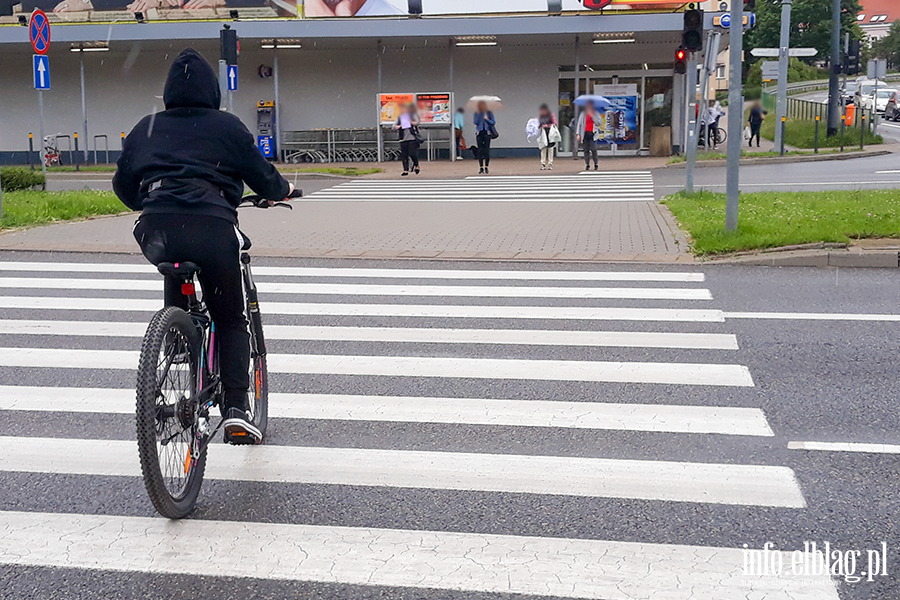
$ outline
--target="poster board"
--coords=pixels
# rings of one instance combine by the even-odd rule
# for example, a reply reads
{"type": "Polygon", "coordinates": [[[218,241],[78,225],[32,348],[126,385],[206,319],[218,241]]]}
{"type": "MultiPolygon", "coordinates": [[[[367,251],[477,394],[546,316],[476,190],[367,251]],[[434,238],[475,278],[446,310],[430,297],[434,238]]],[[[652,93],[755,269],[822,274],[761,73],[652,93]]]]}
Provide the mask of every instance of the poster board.
{"type": "Polygon", "coordinates": [[[393,125],[399,116],[404,105],[415,101],[415,94],[411,93],[392,93],[388,94],[379,94],[380,120],[380,125],[393,125]]]}
{"type": "Polygon", "coordinates": [[[595,85],[594,94],[603,96],[611,103],[610,108],[600,114],[600,138],[597,143],[611,145],[638,145],[639,131],[638,110],[639,104],[636,84],[613,84],[611,85],[595,85]]]}
{"type": "Polygon", "coordinates": [[[418,93],[416,97],[419,118],[422,125],[434,124],[445,125],[449,125],[452,121],[450,97],[450,93],[418,93]]]}

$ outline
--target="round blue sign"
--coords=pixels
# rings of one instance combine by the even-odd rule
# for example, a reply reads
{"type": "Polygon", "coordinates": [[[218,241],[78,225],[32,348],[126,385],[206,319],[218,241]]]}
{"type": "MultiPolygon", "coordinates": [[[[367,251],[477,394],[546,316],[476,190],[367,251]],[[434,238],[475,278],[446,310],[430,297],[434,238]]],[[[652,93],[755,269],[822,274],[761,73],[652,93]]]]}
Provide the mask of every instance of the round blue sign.
{"type": "Polygon", "coordinates": [[[43,55],[48,51],[50,40],[50,29],[48,20],[46,15],[41,9],[35,9],[31,16],[29,31],[30,41],[35,53],[43,55]]]}
{"type": "Polygon", "coordinates": [[[722,28],[730,28],[731,24],[731,17],[730,13],[726,13],[721,16],[720,24],[721,23],[722,28]]]}

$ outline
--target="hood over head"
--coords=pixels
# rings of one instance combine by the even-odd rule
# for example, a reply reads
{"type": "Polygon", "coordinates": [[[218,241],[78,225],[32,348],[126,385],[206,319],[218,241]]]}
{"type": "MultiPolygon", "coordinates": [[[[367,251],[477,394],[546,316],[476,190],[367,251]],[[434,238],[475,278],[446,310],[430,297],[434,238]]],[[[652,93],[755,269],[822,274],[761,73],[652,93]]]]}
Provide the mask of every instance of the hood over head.
{"type": "Polygon", "coordinates": [[[217,76],[215,72],[203,57],[193,49],[186,49],[178,55],[170,68],[164,90],[164,101],[166,109],[186,107],[220,109],[221,95],[217,76]]]}

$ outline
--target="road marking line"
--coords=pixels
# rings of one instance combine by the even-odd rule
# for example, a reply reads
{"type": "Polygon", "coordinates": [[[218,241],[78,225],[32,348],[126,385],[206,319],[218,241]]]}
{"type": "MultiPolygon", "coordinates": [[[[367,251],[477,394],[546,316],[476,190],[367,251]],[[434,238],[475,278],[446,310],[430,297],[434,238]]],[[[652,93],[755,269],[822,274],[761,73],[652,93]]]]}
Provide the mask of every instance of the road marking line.
{"type": "MultiPolygon", "coordinates": [[[[542,271],[418,269],[334,268],[310,267],[274,267],[253,265],[254,276],[314,277],[329,278],[396,278],[400,279],[497,280],[600,281],[679,282],[705,282],[705,274],[695,272],[561,271],[542,271]]],[[[40,262],[16,262],[0,261],[0,271],[77,272],[158,274],[155,266],[145,263],[62,263],[40,262]]]]}
{"type": "MultiPolygon", "coordinates": [[[[264,445],[252,448],[217,445],[214,459],[207,463],[205,478],[217,480],[406,488],[595,497],[756,506],[803,508],[807,505],[792,469],[778,466],[747,465],[500,454],[264,445]]],[[[0,437],[0,471],[133,477],[142,475],[134,441],[17,437],[0,437]]]]}
{"type": "MultiPolygon", "coordinates": [[[[724,315],[720,310],[689,309],[589,307],[493,306],[409,304],[331,304],[264,302],[262,306],[264,314],[320,316],[446,318],[523,319],[546,320],[575,320],[689,322],[724,322],[724,315]]],[[[0,306],[7,309],[117,311],[156,312],[162,308],[162,299],[0,296],[0,306]]]]}
{"type": "MultiPolygon", "coordinates": [[[[522,427],[536,427],[731,435],[770,437],[774,435],[763,412],[754,408],[525,400],[315,394],[269,393],[269,417],[276,418],[323,420],[457,424],[522,427]]],[[[19,386],[0,386],[0,410],[119,414],[134,414],[134,389],[70,388],[19,386]]]]}
{"type": "MultiPolygon", "coordinates": [[[[258,286],[261,292],[272,294],[317,295],[343,295],[457,297],[528,298],[608,299],[709,300],[713,299],[708,289],[681,288],[577,287],[482,286],[400,285],[260,282],[258,286]]],[[[44,278],[32,277],[0,277],[0,288],[13,289],[67,289],[117,291],[162,291],[163,285],[162,279],[149,280],[44,278]]]]}
{"type": "MultiPolygon", "coordinates": [[[[658,348],[738,350],[736,335],[728,334],[611,331],[514,330],[504,329],[452,329],[383,327],[300,326],[266,325],[265,338],[273,340],[318,341],[343,341],[405,343],[478,344],[605,347],[658,348]]],[[[139,322],[0,320],[0,334],[117,337],[143,337],[147,325],[139,322]]]]}
{"type": "MultiPolygon", "coordinates": [[[[534,360],[394,356],[355,356],[339,355],[269,354],[268,359],[269,371],[274,373],[403,377],[422,377],[554,381],[569,381],[690,385],[711,385],[737,387],[754,387],[748,367],[729,364],[534,360]]],[[[137,366],[139,353],[135,351],[40,348],[0,348],[0,366],[31,368],[118,369],[134,370],[137,366]]]]}
{"type": "MultiPolygon", "coordinates": [[[[162,518],[28,512],[0,512],[0,563],[13,565],[217,577],[228,576],[281,581],[305,581],[354,585],[437,589],[490,594],[513,594],[578,598],[587,600],[701,596],[707,600],[734,600],[761,590],[767,600],[840,600],[834,583],[827,573],[799,581],[787,575],[745,575],[743,549],[612,541],[415,530],[382,529],[296,524],[198,520],[170,521],[162,518]],[[251,531],[253,543],[234,543],[247,537],[251,531]]],[[[773,551],[771,558],[790,565],[791,553],[773,551]]]]}
{"type": "Polygon", "coordinates": [[[305,198],[305,202],[438,202],[482,202],[486,203],[495,202],[571,203],[582,202],[655,202],[655,197],[651,195],[630,197],[618,197],[600,198],[594,195],[581,197],[571,196],[544,196],[532,198],[524,197],[520,195],[504,197],[497,196],[464,198],[460,197],[436,198],[422,198],[402,196],[379,197],[369,196],[346,196],[320,197],[312,194],[305,198]]]}
{"type": "Polygon", "coordinates": [[[900,445],[879,444],[871,443],[828,442],[795,442],[788,442],[788,449],[797,450],[839,452],[867,453],[888,454],[900,454],[900,445]]]}
{"type": "Polygon", "coordinates": [[[900,170],[884,170],[882,171],[876,171],[876,174],[900,174],[900,170]]]}
{"type": "Polygon", "coordinates": [[[814,320],[837,321],[882,321],[893,322],[900,321],[900,315],[883,314],[825,313],[759,312],[725,312],[723,314],[726,319],[761,319],[784,320],[814,320]]]}
{"type": "MultiPolygon", "coordinates": [[[[830,186],[851,186],[875,184],[894,184],[898,181],[880,180],[878,181],[859,181],[837,182],[795,182],[773,183],[741,183],[740,188],[761,187],[782,187],[799,186],[803,187],[830,186]]],[[[724,188],[727,184],[696,184],[700,188],[724,188]]],[[[683,189],[684,185],[664,185],[659,187],[683,189]]]]}

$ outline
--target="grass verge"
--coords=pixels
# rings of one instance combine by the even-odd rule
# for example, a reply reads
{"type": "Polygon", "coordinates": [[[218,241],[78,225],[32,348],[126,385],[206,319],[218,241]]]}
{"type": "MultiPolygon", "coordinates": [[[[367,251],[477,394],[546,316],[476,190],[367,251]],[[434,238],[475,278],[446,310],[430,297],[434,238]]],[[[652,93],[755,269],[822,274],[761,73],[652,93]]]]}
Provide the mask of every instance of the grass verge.
{"type": "MultiPolygon", "coordinates": [[[[699,152],[697,158],[698,162],[713,161],[723,161],[727,159],[727,154],[720,152],[699,152]]],[[[781,154],[774,152],[755,152],[741,151],[741,158],[777,158],[781,154]]],[[[794,150],[785,152],[785,156],[816,156],[815,150],[794,150]]],[[[685,155],[671,157],[667,164],[676,164],[686,162],[687,159],[685,155]]],[[[841,150],[837,149],[827,149],[818,153],[818,155],[839,154],[841,150]]],[[[859,147],[853,148],[845,148],[845,153],[854,152],[860,152],[859,147]]]]}
{"type": "Polygon", "coordinates": [[[692,237],[692,251],[698,255],[704,255],[770,248],[789,245],[820,242],[849,242],[854,239],[878,237],[900,238],[900,197],[895,190],[857,190],[825,192],[766,192],[741,194],[739,225],[737,232],[725,232],[725,195],[705,191],[689,195],[683,192],[668,197],[663,202],[673,213],[681,226],[692,237]]]}
{"type": "Polygon", "coordinates": [[[0,229],[27,227],[61,221],[80,219],[98,215],[116,214],[129,211],[112,192],[86,190],[54,192],[23,190],[3,194],[3,216],[0,220],[0,229]]]}
{"type": "MultiPolygon", "coordinates": [[[[815,147],[815,121],[788,119],[785,124],[785,144],[796,148],[811,149],[815,147]]],[[[824,121],[819,124],[819,148],[839,148],[841,144],[841,134],[831,137],[826,136],[827,125],[824,121]]],[[[861,132],[860,127],[846,127],[844,134],[844,143],[847,148],[855,147],[859,149],[861,132]]],[[[769,140],[774,140],[775,134],[776,119],[770,114],[763,123],[761,130],[761,136],[769,140]]],[[[873,135],[870,129],[866,127],[864,146],[884,144],[882,136],[873,135]]]]}

